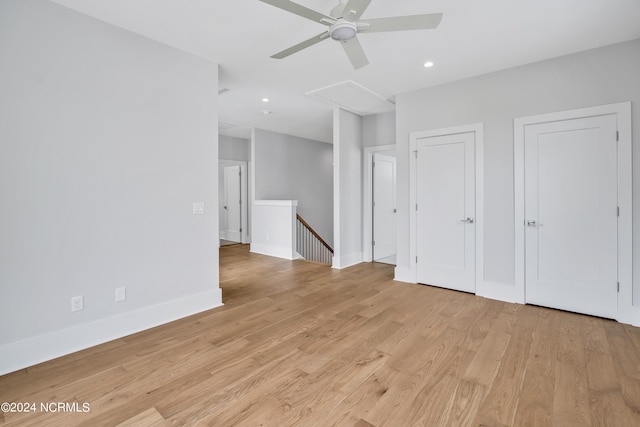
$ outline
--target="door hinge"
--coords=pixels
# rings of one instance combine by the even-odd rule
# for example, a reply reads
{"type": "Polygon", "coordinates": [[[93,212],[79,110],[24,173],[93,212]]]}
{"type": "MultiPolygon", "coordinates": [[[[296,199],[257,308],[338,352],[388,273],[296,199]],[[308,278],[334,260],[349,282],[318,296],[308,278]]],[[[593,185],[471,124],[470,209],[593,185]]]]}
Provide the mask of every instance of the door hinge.
{"type": "Polygon", "coordinates": [[[418,263],[418,258],[416,255],[415,262],[418,263]]]}
{"type": "Polygon", "coordinates": [[[616,131],[616,142],[619,142],[619,131],[616,131]]]}
{"type": "Polygon", "coordinates": [[[242,232],[243,231],[241,227],[239,230],[239,232],[242,232]]]}
{"type": "Polygon", "coordinates": [[[372,164],[372,168],[375,168],[376,164],[374,161],[372,164]]]}
{"type": "Polygon", "coordinates": [[[418,211],[418,204],[415,205],[415,210],[418,211]]]}
{"type": "Polygon", "coordinates": [[[372,246],[375,246],[375,241],[372,240],[372,246]]]}
{"type": "Polygon", "coordinates": [[[617,291],[619,294],[620,290],[620,284],[621,283],[617,282],[617,291]]]}
{"type": "Polygon", "coordinates": [[[620,217],[620,208],[618,205],[617,210],[617,216],[620,217]]]}

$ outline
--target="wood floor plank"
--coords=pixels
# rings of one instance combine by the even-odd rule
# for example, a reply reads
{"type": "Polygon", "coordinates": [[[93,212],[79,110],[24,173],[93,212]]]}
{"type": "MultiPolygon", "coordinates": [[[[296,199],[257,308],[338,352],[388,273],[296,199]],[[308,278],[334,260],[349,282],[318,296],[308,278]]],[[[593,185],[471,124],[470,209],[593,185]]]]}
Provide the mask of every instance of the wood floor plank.
{"type": "Polygon", "coordinates": [[[503,360],[504,355],[511,338],[509,334],[496,330],[487,334],[486,338],[472,360],[463,376],[465,380],[486,386],[492,385],[503,360]]]}
{"type": "Polygon", "coordinates": [[[587,375],[589,391],[589,406],[592,425],[597,426],[605,425],[613,420],[620,426],[625,426],[640,425],[640,414],[634,412],[625,404],[621,389],[616,380],[615,367],[610,354],[592,350],[586,350],[587,366],[587,375]]]}
{"type": "Polygon", "coordinates": [[[552,425],[552,413],[553,403],[554,381],[553,377],[542,375],[532,370],[527,370],[522,385],[522,390],[527,392],[521,393],[517,403],[516,412],[513,425],[525,427],[546,426],[552,425]]]}
{"type": "Polygon", "coordinates": [[[495,380],[491,383],[487,397],[479,410],[479,414],[483,419],[506,425],[512,425],[523,383],[525,370],[534,333],[527,328],[514,333],[511,337],[495,380]]]}
{"type": "MultiPolygon", "coordinates": [[[[428,426],[440,424],[451,399],[455,397],[456,388],[461,381],[462,374],[474,356],[473,352],[461,347],[454,347],[445,358],[447,364],[439,364],[425,380],[421,382],[421,387],[413,399],[409,401],[409,406],[402,411],[402,419],[406,421],[407,425],[417,425],[428,426]]],[[[467,409],[472,410],[476,401],[480,399],[481,388],[474,388],[473,405],[467,406],[467,409]]],[[[394,417],[386,417],[386,424],[391,426],[395,422],[394,417]]],[[[456,414],[455,418],[464,418],[471,417],[471,414],[456,414]]]]}
{"type": "Polygon", "coordinates": [[[555,375],[554,402],[552,420],[553,425],[577,425],[588,426],[592,425],[589,407],[589,401],[588,382],[586,372],[586,357],[584,347],[584,339],[581,333],[581,316],[571,313],[562,313],[559,334],[559,339],[555,375]]]}
{"type": "Polygon", "coordinates": [[[440,412],[436,425],[451,426],[462,426],[471,425],[474,417],[487,393],[487,388],[479,383],[463,379],[457,381],[457,385],[446,406],[442,412],[440,412]]]}
{"type": "Polygon", "coordinates": [[[398,371],[389,367],[385,364],[374,372],[361,384],[352,392],[347,395],[332,411],[333,416],[320,420],[314,424],[319,427],[323,427],[327,425],[348,425],[349,420],[355,420],[358,422],[367,418],[372,410],[378,405],[378,401],[385,395],[392,384],[396,384],[402,379],[403,375],[398,371]]]}
{"type": "Polygon", "coordinates": [[[149,408],[149,409],[117,425],[117,427],[133,427],[142,426],[157,427],[166,426],[170,425],[159,413],[155,408],[149,408]]]}
{"type": "Polygon", "coordinates": [[[357,426],[361,427],[406,426],[640,426],[640,329],[606,320],[546,308],[505,303],[435,287],[395,282],[393,266],[365,263],[340,270],[309,262],[277,259],[249,252],[245,244],[220,249],[220,277],[224,306],[0,377],[0,402],[43,402],[90,403],[90,413],[0,413],[0,425],[25,426],[59,425],[248,426],[357,426]]]}

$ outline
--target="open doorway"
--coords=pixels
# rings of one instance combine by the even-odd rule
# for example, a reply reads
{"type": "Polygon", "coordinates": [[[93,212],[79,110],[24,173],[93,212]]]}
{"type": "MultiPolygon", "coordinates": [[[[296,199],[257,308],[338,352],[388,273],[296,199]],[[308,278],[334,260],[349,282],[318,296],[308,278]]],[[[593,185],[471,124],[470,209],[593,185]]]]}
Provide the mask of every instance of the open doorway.
{"type": "Polygon", "coordinates": [[[394,144],[389,146],[369,147],[365,149],[365,194],[363,244],[365,261],[375,261],[395,265],[396,261],[396,153],[394,144]]]}
{"type": "Polygon", "coordinates": [[[247,162],[237,161],[220,160],[219,165],[219,222],[220,246],[242,243],[248,243],[248,213],[247,180],[247,162]]]}

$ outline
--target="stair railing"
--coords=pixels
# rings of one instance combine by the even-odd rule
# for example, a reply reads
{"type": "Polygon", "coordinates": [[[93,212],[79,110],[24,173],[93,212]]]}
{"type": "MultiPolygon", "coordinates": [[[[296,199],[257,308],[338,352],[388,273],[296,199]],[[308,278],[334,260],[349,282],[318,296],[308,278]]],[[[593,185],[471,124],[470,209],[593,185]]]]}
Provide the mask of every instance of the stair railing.
{"type": "Polygon", "coordinates": [[[305,260],[326,264],[332,264],[332,260],[334,251],[300,215],[296,214],[297,221],[296,222],[296,250],[305,260]]]}

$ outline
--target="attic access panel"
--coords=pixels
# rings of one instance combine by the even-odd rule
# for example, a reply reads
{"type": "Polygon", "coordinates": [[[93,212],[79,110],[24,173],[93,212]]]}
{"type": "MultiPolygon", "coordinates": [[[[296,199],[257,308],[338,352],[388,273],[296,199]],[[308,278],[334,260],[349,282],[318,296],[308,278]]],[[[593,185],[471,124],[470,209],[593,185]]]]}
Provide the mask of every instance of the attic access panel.
{"type": "Polygon", "coordinates": [[[319,100],[330,104],[362,116],[366,115],[392,111],[395,109],[395,104],[382,96],[352,81],[346,81],[340,83],[307,92],[306,95],[313,97],[319,100]]]}

